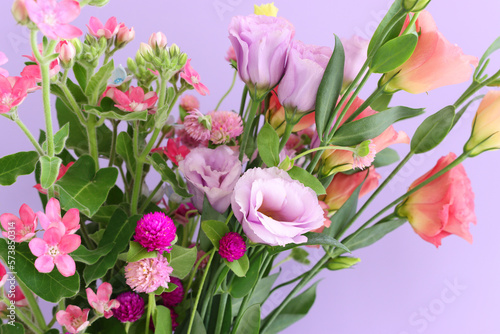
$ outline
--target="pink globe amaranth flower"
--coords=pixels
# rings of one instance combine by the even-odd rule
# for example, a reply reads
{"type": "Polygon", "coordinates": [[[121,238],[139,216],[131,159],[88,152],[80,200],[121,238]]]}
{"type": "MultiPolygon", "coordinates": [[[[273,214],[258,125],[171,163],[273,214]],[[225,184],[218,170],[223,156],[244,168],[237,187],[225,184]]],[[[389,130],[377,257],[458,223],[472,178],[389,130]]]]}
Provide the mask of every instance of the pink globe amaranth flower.
{"type": "Polygon", "coordinates": [[[166,258],[162,254],[155,258],[148,258],[133,262],[128,263],[125,268],[125,273],[126,283],[135,291],[139,293],[152,293],[160,287],[167,288],[170,281],[170,275],[174,269],[169,264],[166,258]]]}
{"type": "Polygon", "coordinates": [[[156,32],[151,35],[148,41],[148,43],[153,49],[158,48],[165,49],[167,45],[167,39],[166,35],[162,32],[156,32]]]}
{"type": "Polygon", "coordinates": [[[273,246],[283,246],[290,243],[300,244],[307,241],[307,237],[302,234],[323,226],[323,210],[320,205],[316,193],[310,188],[306,187],[298,181],[294,180],[284,171],[276,167],[266,169],[254,168],[246,171],[244,175],[238,180],[231,198],[231,204],[235,216],[242,225],[245,233],[252,242],[261,243],[273,246]]]}
{"type": "Polygon", "coordinates": [[[66,234],[61,233],[60,229],[56,227],[51,227],[44,234],[43,239],[37,238],[32,239],[29,243],[29,247],[31,251],[37,258],[35,262],[35,268],[42,273],[50,273],[53,269],[55,265],[60,273],[67,278],[74,275],[76,270],[75,263],[71,256],[67,255],[79,247],[81,243],[81,239],[79,235],[73,234],[66,234]]]}
{"type": "Polygon", "coordinates": [[[105,282],[101,284],[97,290],[97,294],[90,288],[86,289],[87,298],[90,305],[98,314],[102,314],[106,319],[108,319],[113,316],[112,310],[119,307],[120,303],[116,299],[110,300],[112,292],[112,287],[110,283],[105,282]]]}
{"type": "Polygon", "coordinates": [[[12,214],[8,213],[2,214],[0,217],[1,224],[3,229],[2,235],[6,238],[12,240],[12,236],[15,242],[22,242],[30,239],[35,236],[35,231],[38,224],[37,217],[31,208],[28,205],[24,204],[19,209],[19,218],[12,214]],[[14,231],[15,233],[13,236],[9,231],[14,231]]]}
{"type": "Polygon", "coordinates": [[[210,141],[215,144],[223,144],[227,143],[236,138],[243,133],[243,127],[242,120],[240,116],[234,112],[230,111],[212,111],[207,115],[210,115],[212,120],[212,124],[210,136],[210,141]]]}
{"type": "Polygon", "coordinates": [[[364,181],[364,183],[360,191],[359,198],[362,197],[373,190],[378,186],[381,175],[376,171],[374,167],[370,167],[369,169],[349,175],[341,173],[336,174],[330,184],[326,189],[326,195],[321,196],[320,199],[325,202],[329,211],[338,211],[353,193],[358,186],[364,181]]]}
{"type": "MultiPolygon", "coordinates": [[[[325,150],[322,156],[323,165],[322,170],[322,174],[327,175],[338,172],[346,171],[358,167],[354,161],[353,152],[345,150],[325,150]]],[[[380,135],[372,139],[372,144],[374,144],[377,152],[379,152],[391,145],[401,143],[410,144],[410,139],[406,133],[402,131],[397,132],[392,125],[380,135]]],[[[365,102],[357,96],[349,109],[348,109],[344,118],[341,123],[341,124],[358,108],[365,102]]],[[[378,113],[369,107],[354,119],[357,120],[378,113]]],[[[319,140],[313,140],[312,147],[317,147],[319,144],[319,140]]],[[[314,138],[317,139],[317,134],[314,138]]]]}
{"type": "Polygon", "coordinates": [[[118,24],[116,17],[110,17],[103,26],[102,22],[97,18],[92,16],[87,26],[90,34],[95,37],[99,38],[103,37],[107,39],[110,39],[117,35],[120,29],[123,25],[122,23],[118,24]]]}
{"type": "Polygon", "coordinates": [[[238,157],[238,153],[228,147],[223,145],[214,149],[204,148],[199,148],[193,149],[179,165],[179,169],[186,178],[188,188],[190,193],[193,194],[192,201],[195,207],[201,212],[203,206],[204,196],[206,196],[209,202],[215,210],[221,213],[225,212],[231,203],[231,197],[234,187],[240,176],[242,168],[242,164],[238,157]]]}
{"type": "MultiPolygon", "coordinates": [[[[470,181],[462,164],[460,164],[441,176],[410,195],[397,209],[397,214],[408,219],[414,230],[421,238],[439,247],[442,239],[451,234],[455,234],[472,244],[472,236],[469,231],[469,223],[476,223],[476,216],[474,212],[474,195],[470,181]]],[[[441,170],[456,159],[456,155],[452,152],[438,160],[434,168],[412,183],[411,190],[441,170]]]]}
{"type": "Polygon", "coordinates": [[[466,144],[464,149],[467,151],[471,151],[471,156],[475,156],[485,151],[500,149],[500,135],[499,131],[500,127],[500,91],[489,91],[483,99],[476,113],[473,123],[472,133],[470,138],[466,144]]]}
{"type": "Polygon", "coordinates": [[[0,75],[0,114],[7,113],[12,109],[20,105],[24,100],[27,96],[29,89],[33,87],[34,83],[33,79],[29,78],[21,77],[5,77],[2,75],[0,75]]]}
{"type": "Polygon", "coordinates": [[[434,20],[429,12],[424,10],[420,13],[416,23],[416,29],[419,34],[419,38],[417,46],[413,54],[408,61],[392,72],[385,75],[383,80],[387,80],[397,73],[397,74],[389,83],[385,90],[392,92],[399,90],[404,90],[413,94],[420,94],[441,87],[461,83],[469,80],[474,69],[478,64],[478,58],[474,56],[465,55],[460,47],[449,42],[438,30],[434,20]]]}
{"type": "Polygon", "coordinates": [[[227,51],[225,58],[225,60],[231,63],[231,61],[237,62],[236,56],[236,54],[235,50],[233,46],[230,46],[227,51]]]}
{"type": "MultiPolygon", "coordinates": [[[[65,174],[70,167],[75,163],[73,162],[71,162],[66,165],[62,164],[61,165],[56,180],[60,180],[65,174]]],[[[41,193],[46,195],[47,194],[47,190],[43,188],[42,188],[41,184],[37,184],[33,187],[36,189],[41,193]]]]}
{"type": "Polygon", "coordinates": [[[131,86],[127,92],[123,92],[118,89],[114,88],[112,93],[113,95],[112,99],[118,104],[114,105],[121,110],[131,112],[138,112],[150,109],[154,106],[158,99],[156,92],[152,91],[145,94],[143,89],[140,87],[135,87],[131,86]]]}
{"type": "Polygon", "coordinates": [[[80,307],[73,305],[68,305],[65,311],[61,310],[56,313],[56,318],[59,324],[67,329],[71,333],[76,333],[83,332],[89,326],[88,315],[90,309],[83,309],[83,311],[80,307]]]}
{"type": "Polygon", "coordinates": [[[182,96],[180,103],[180,107],[181,107],[187,112],[195,110],[199,110],[200,106],[200,104],[198,100],[195,96],[188,94],[182,96]]]}
{"type": "Polygon", "coordinates": [[[233,262],[243,257],[247,249],[245,242],[242,236],[235,232],[229,232],[222,237],[219,241],[219,249],[218,251],[221,257],[229,262],[233,262]]]}
{"type": "Polygon", "coordinates": [[[191,60],[192,59],[188,59],[181,73],[180,74],[181,78],[182,78],[189,84],[200,94],[204,96],[210,93],[207,87],[202,83],[201,82],[200,76],[197,71],[194,70],[190,64],[191,60]]]}
{"type": "Polygon", "coordinates": [[[161,295],[164,307],[165,306],[171,308],[175,307],[182,302],[182,301],[184,297],[184,288],[181,280],[175,277],[171,277],[171,283],[177,285],[177,288],[170,292],[163,292],[161,295]]]}
{"type": "MultiPolygon", "coordinates": [[[[8,62],[8,58],[6,56],[3,52],[0,52],[0,67],[8,62]]],[[[9,75],[8,71],[2,68],[0,68],[0,76],[8,77],[9,75]]]]}
{"type": "Polygon", "coordinates": [[[119,307],[112,310],[113,314],[115,318],[122,322],[134,322],[140,319],[144,313],[144,301],[142,297],[138,294],[133,292],[126,292],[119,295],[116,299],[119,303],[119,307]]]}
{"type": "Polygon", "coordinates": [[[172,244],[176,236],[176,228],[173,220],[162,212],[155,212],[144,215],[138,222],[135,231],[134,240],[150,252],[153,251],[157,251],[161,254],[165,251],[170,253],[172,244]]]}
{"type": "Polygon", "coordinates": [[[194,139],[199,142],[207,141],[211,138],[212,120],[210,115],[203,115],[199,110],[195,109],[188,112],[184,119],[184,128],[187,133],[194,139]]]}
{"type": "Polygon", "coordinates": [[[76,38],[82,35],[82,31],[76,27],[68,24],[77,18],[80,13],[80,5],[78,1],[70,0],[63,0],[59,2],[55,0],[25,0],[25,4],[30,18],[38,27],[43,34],[49,38],[56,40],[60,38],[63,39],[71,39],[76,38]]]}
{"type": "Polygon", "coordinates": [[[317,92],[326,67],[332,54],[332,50],[327,47],[321,47],[313,45],[307,45],[299,41],[293,41],[291,45],[284,75],[278,87],[277,94],[280,102],[285,108],[291,112],[296,111],[299,113],[305,113],[315,110],[315,105],[317,92]]]}
{"type": "Polygon", "coordinates": [[[278,84],[283,76],[285,70],[286,60],[291,41],[296,31],[290,22],[283,18],[273,17],[253,14],[248,16],[237,16],[233,17],[229,26],[229,38],[235,51],[239,76],[248,85],[250,92],[254,98],[262,98],[264,94],[278,84]]]}
{"type": "Polygon", "coordinates": [[[345,56],[344,74],[343,83],[344,87],[350,84],[355,78],[361,69],[367,58],[367,54],[369,42],[369,40],[364,39],[354,34],[351,38],[347,39],[341,39],[344,48],[345,56]]]}
{"type": "Polygon", "coordinates": [[[37,212],[37,216],[43,229],[47,231],[48,229],[53,228],[57,228],[61,234],[74,234],[80,227],[80,219],[79,210],[75,208],[68,210],[65,215],[61,218],[61,210],[59,201],[55,198],[51,198],[47,203],[45,213],[41,212],[37,212]]]}
{"type": "Polygon", "coordinates": [[[7,272],[3,264],[1,262],[0,264],[0,288],[2,288],[6,282],[8,277],[7,272]]]}
{"type": "Polygon", "coordinates": [[[13,16],[17,22],[18,23],[22,25],[25,25],[29,23],[29,17],[27,9],[26,10],[25,0],[15,0],[12,6],[11,11],[13,16]]]}
{"type": "Polygon", "coordinates": [[[59,59],[63,65],[68,66],[69,66],[76,56],[76,49],[74,45],[69,41],[65,40],[61,40],[57,45],[56,48],[56,52],[59,53],[59,59]]]}

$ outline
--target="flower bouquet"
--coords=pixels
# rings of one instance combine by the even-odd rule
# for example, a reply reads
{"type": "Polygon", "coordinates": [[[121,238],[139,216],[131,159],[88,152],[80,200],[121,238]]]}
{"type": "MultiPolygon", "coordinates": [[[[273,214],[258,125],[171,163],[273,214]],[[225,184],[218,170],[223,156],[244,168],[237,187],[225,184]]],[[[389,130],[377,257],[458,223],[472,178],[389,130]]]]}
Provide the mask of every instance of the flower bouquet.
{"type": "MultiPolygon", "coordinates": [[[[59,333],[59,328],[68,333],[279,333],[307,315],[316,298],[316,275],[323,270],[338,271],[356,266],[355,250],[370,246],[408,221],[421,238],[439,247],[444,237],[454,234],[470,242],[469,223],[476,223],[472,187],[462,164],[463,160],[500,147],[500,92],[493,90],[477,96],[479,89],[500,85],[500,71],[486,75],[490,55],[500,47],[497,39],[480,59],[466,55],[440,33],[430,13],[425,9],[431,0],[395,0],[369,41],[358,37],[347,40],[335,36],[332,48],[311,45],[294,39],[294,25],[278,15],[274,4],[255,6],[255,14],[233,17],[228,30],[231,45],[226,58],[235,74],[231,87],[212,112],[202,112],[197,97],[186,92],[193,89],[202,96],[209,93],[187,54],[160,32],[151,35],[124,67],[114,62],[114,53],[126,51],[136,32],[113,17],[104,22],[91,16],[86,36],[72,23],[84,6],[103,6],[110,0],[15,0],[11,10],[18,23],[29,27],[32,52],[18,77],[0,68],[0,115],[21,127],[34,150],[0,157],[0,185],[13,185],[18,176],[33,174],[45,211],[34,212],[29,203],[0,216],[3,237],[0,241],[0,270],[2,333],[59,333]],[[361,221],[362,214],[412,157],[430,151],[440,144],[473,102],[482,99],[472,125],[472,131],[459,157],[452,152],[438,160],[435,167],[366,221],[361,221]],[[471,84],[456,101],[437,111],[426,111],[427,116],[411,137],[392,124],[424,114],[425,110],[393,105],[391,99],[399,90],[417,94],[470,80],[471,84]],[[38,137],[22,122],[22,103],[28,95],[40,95],[46,122],[38,137]],[[288,260],[309,264],[308,247],[320,248],[323,254],[306,272],[283,281],[279,267],[288,260]],[[218,109],[239,76],[245,84],[240,104],[231,111],[218,109]],[[371,76],[379,81],[365,101],[359,95],[371,76]],[[409,151],[403,159],[389,146],[400,143],[409,144],[409,151]],[[288,291],[273,307],[263,308],[274,293],[288,291]],[[384,181],[375,169],[397,164],[384,181]],[[148,188],[149,174],[161,179],[151,192],[148,188]],[[53,312],[42,312],[41,300],[52,303],[53,312]],[[54,106],[58,123],[57,132],[52,117],[54,106]],[[370,195],[363,204],[358,206],[359,197],[370,195]]],[[[0,51],[0,65],[7,63],[7,56],[0,51]]]]}

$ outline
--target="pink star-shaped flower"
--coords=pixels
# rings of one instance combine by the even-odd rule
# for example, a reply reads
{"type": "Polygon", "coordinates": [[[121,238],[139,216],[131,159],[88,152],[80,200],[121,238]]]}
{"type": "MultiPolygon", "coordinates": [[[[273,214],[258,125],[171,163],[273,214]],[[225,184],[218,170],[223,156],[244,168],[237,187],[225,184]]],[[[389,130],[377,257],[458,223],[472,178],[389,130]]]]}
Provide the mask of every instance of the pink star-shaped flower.
{"type": "Polygon", "coordinates": [[[78,1],[70,0],[63,0],[59,2],[55,0],[25,0],[25,4],[30,18],[38,27],[43,34],[49,38],[56,40],[60,38],[69,40],[78,37],[82,35],[82,31],[76,27],[68,24],[77,18],[80,13],[80,5],[78,1]]]}
{"type": "Polygon", "coordinates": [[[210,93],[208,89],[200,80],[200,76],[197,71],[196,71],[191,67],[190,63],[191,59],[188,59],[184,68],[180,75],[186,82],[193,86],[195,90],[199,93],[204,96],[210,93]]]}

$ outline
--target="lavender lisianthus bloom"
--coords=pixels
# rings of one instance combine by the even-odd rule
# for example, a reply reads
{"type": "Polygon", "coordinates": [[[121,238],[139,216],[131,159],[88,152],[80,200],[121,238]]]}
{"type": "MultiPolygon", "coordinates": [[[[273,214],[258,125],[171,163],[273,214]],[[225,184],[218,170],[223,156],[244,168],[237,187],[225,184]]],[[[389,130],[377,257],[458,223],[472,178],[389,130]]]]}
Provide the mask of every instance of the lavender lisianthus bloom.
{"type": "Polygon", "coordinates": [[[302,234],[323,226],[324,221],[323,210],[319,203],[315,192],[298,181],[294,180],[284,171],[276,167],[263,169],[259,168],[254,168],[247,171],[238,181],[235,187],[231,202],[234,215],[241,224],[246,235],[252,242],[261,243],[273,246],[283,246],[290,243],[302,243],[307,241],[307,237],[302,234]]]}
{"type": "Polygon", "coordinates": [[[278,88],[277,94],[280,102],[287,111],[295,111],[301,114],[315,110],[316,97],[318,89],[332,53],[331,48],[305,44],[300,41],[293,41],[289,55],[284,76],[278,88]]]}
{"type": "Polygon", "coordinates": [[[239,76],[248,86],[253,98],[262,98],[264,94],[279,83],[284,73],[288,51],[291,41],[295,34],[295,30],[292,24],[284,18],[252,14],[248,16],[237,16],[233,17],[229,27],[229,38],[235,51],[237,62],[239,76]]]}
{"type": "Polygon", "coordinates": [[[208,200],[214,209],[221,213],[225,212],[230,205],[233,189],[241,174],[242,166],[237,153],[227,146],[223,145],[213,149],[201,147],[192,150],[183,160],[179,162],[179,168],[185,177],[187,182],[188,189],[193,196],[192,201],[195,207],[201,211],[203,207],[204,195],[206,195],[208,200]]]}
{"type": "Polygon", "coordinates": [[[354,80],[358,73],[361,69],[367,58],[367,54],[369,42],[370,41],[354,34],[351,38],[347,39],[341,39],[344,48],[345,56],[344,76],[343,81],[344,86],[348,85],[354,80]]]}

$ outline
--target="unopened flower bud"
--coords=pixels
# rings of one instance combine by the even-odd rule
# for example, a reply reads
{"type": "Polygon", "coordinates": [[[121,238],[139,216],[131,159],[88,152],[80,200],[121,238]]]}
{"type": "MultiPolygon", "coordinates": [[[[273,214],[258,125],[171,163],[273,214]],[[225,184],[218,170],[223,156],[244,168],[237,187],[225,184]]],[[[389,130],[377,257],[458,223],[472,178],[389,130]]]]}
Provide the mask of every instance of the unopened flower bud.
{"type": "Polygon", "coordinates": [[[173,57],[177,57],[180,53],[180,49],[176,44],[172,44],[169,49],[170,55],[173,59],[173,57]]]}
{"type": "Polygon", "coordinates": [[[82,53],[83,49],[83,45],[81,41],[77,38],[71,40],[71,42],[75,48],[76,52],[76,55],[80,55],[82,53]]]}
{"type": "Polygon", "coordinates": [[[293,159],[292,161],[289,156],[286,156],[284,160],[280,163],[278,167],[283,170],[286,171],[290,170],[294,165],[293,159]]]}
{"type": "Polygon", "coordinates": [[[135,61],[131,58],[128,58],[127,61],[127,67],[128,67],[130,71],[135,72],[137,71],[137,65],[135,61]]]}
{"type": "Polygon", "coordinates": [[[403,6],[406,11],[410,12],[414,12],[414,13],[422,11],[429,4],[431,0],[403,0],[403,6]]]}
{"type": "Polygon", "coordinates": [[[152,53],[153,51],[150,45],[149,45],[145,43],[141,43],[140,46],[139,51],[141,56],[147,61],[151,61],[152,57],[152,53]]]}
{"type": "Polygon", "coordinates": [[[66,40],[61,40],[58,44],[55,51],[59,53],[59,59],[61,63],[61,64],[64,68],[68,68],[72,67],[73,61],[75,59],[76,55],[76,49],[74,45],[70,42],[66,40]]]}
{"type": "Polygon", "coordinates": [[[106,5],[111,0],[93,0],[89,2],[89,5],[98,7],[102,7],[106,5]]]}
{"type": "Polygon", "coordinates": [[[25,24],[29,23],[29,18],[27,10],[25,4],[25,0],[15,0],[12,7],[12,14],[15,19],[18,23],[22,25],[27,25],[25,24]]]}
{"type": "Polygon", "coordinates": [[[115,44],[119,47],[122,47],[127,44],[131,42],[135,37],[135,31],[133,27],[129,29],[128,27],[124,26],[122,26],[118,31],[115,44]]]}
{"type": "Polygon", "coordinates": [[[146,62],[143,56],[142,55],[140,49],[136,54],[135,61],[138,66],[143,66],[147,63],[146,62]]]}
{"type": "Polygon", "coordinates": [[[149,46],[154,49],[158,48],[162,49],[166,48],[167,44],[167,38],[165,34],[161,32],[156,32],[151,35],[148,42],[149,46]]]}
{"type": "Polygon", "coordinates": [[[326,267],[330,270],[334,271],[335,270],[347,269],[360,262],[362,260],[358,259],[360,258],[346,257],[341,256],[336,258],[331,259],[327,262],[326,267]]]}

